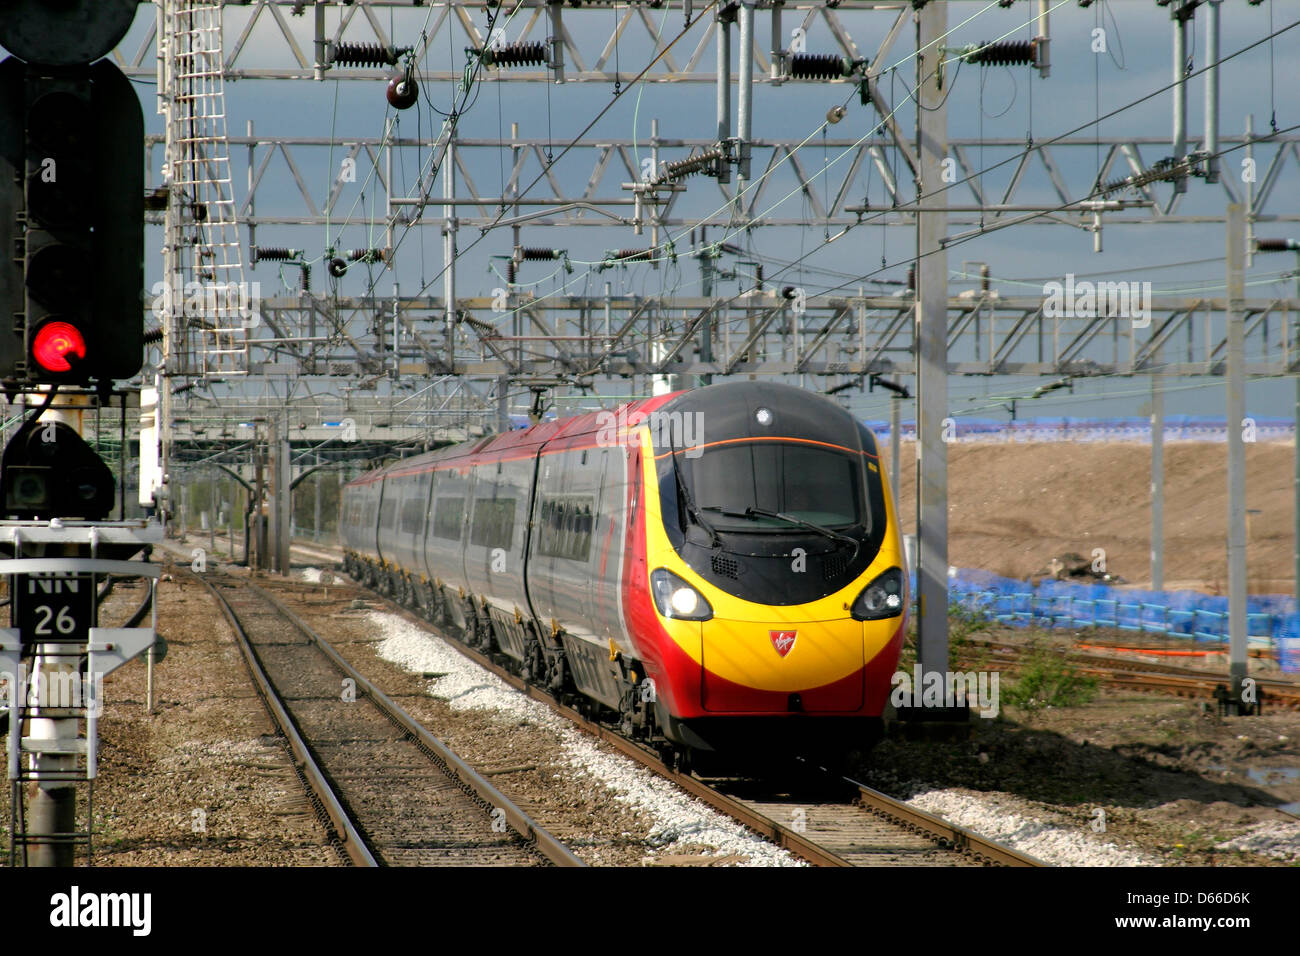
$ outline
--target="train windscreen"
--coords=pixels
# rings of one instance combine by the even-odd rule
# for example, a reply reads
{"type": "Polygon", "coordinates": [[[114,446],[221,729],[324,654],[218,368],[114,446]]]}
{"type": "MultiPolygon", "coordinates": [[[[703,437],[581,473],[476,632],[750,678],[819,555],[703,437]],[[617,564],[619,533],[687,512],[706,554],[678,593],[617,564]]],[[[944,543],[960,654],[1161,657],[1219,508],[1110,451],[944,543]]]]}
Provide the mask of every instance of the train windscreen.
{"type": "Polygon", "coordinates": [[[699,458],[679,457],[696,505],[718,531],[746,532],[799,531],[798,526],[778,517],[758,515],[751,512],[770,512],[837,529],[863,525],[869,534],[870,516],[863,506],[862,465],[858,456],[814,445],[789,442],[748,442],[707,448],[699,458]]]}

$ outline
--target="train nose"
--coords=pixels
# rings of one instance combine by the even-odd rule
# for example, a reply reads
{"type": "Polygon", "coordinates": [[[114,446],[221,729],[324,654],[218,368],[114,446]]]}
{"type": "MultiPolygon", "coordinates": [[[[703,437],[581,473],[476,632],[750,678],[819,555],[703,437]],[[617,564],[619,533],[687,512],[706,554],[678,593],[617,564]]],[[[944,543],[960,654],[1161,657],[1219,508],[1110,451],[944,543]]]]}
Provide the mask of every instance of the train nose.
{"type": "Polygon", "coordinates": [[[702,704],[705,711],[766,713],[783,712],[845,712],[860,710],[864,703],[865,634],[863,623],[850,619],[828,621],[772,622],[739,621],[715,618],[702,624],[702,704]]]}

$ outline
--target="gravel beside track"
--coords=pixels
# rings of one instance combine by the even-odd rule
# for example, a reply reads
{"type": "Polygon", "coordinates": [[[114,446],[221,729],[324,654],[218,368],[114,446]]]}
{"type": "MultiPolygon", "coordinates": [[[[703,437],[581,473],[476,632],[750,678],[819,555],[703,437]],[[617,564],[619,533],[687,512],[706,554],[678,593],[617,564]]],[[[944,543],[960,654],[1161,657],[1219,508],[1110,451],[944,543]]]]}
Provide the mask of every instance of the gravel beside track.
{"type": "Polygon", "coordinates": [[[508,804],[494,806],[464,785],[456,773],[404,728],[395,724],[378,701],[372,699],[356,676],[345,673],[259,589],[229,578],[206,578],[239,619],[264,670],[371,853],[380,864],[409,866],[536,865],[546,863],[536,848],[505,823],[517,810],[508,804]]]}
{"type": "MultiPolygon", "coordinates": [[[[853,784],[851,797],[834,802],[796,803],[785,797],[738,800],[698,779],[673,772],[654,752],[619,737],[609,729],[584,718],[457,641],[442,637],[433,627],[400,605],[372,595],[372,600],[381,601],[415,627],[439,639],[481,668],[551,709],[579,728],[611,745],[652,772],[667,779],[713,808],[798,856],[818,865],[1025,865],[1043,864],[938,818],[931,817],[885,795],[853,784]]],[[[310,579],[321,581],[321,572],[313,568],[304,573],[310,579]]],[[[472,694],[478,690],[471,678],[464,692],[472,694]]]]}

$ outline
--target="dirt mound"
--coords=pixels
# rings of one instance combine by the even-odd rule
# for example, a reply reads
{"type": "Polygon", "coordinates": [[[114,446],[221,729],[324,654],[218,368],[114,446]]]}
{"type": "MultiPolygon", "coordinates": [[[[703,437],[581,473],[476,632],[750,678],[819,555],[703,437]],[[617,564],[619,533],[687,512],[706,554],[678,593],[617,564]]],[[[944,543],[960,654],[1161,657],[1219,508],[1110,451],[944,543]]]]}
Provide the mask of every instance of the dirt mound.
{"type": "MultiPolygon", "coordinates": [[[[1134,443],[1062,443],[956,444],[949,447],[949,564],[1023,579],[1041,570],[1055,556],[1071,551],[1092,559],[1096,548],[1104,550],[1107,570],[1142,588],[1150,585],[1150,447],[1134,443]]],[[[1178,442],[1165,444],[1165,589],[1188,588],[1226,595],[1227,480],[1225,443],[1178,442]]],[[[1292,559],[1294,445],[1274,442],[1246,445],[1249,593],[1292,593],[1294,578],[1292,559]]],[[[915,532],[916,461],[913,443],[902,444],[900,508],[904,530],[915,532]]]]}

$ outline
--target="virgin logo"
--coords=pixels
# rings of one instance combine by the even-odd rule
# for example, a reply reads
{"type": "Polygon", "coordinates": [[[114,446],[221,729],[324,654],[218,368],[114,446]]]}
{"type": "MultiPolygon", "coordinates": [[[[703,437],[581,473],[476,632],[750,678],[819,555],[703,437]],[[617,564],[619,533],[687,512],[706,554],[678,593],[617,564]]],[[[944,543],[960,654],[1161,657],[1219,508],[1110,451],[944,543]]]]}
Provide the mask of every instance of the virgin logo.
{"type": "Polygon", "coordinates": [[[793,630],[769,630],[769,636],[772,644],[777,653],[783,658],[788,655],[795,643],[797,636],[797,631],[793,630]]]}

